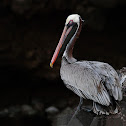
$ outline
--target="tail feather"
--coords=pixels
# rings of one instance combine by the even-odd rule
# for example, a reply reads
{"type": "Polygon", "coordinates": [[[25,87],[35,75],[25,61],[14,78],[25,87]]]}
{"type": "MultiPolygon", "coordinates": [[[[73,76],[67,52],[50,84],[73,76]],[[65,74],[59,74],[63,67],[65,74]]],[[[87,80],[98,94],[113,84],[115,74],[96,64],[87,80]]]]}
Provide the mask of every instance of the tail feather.
{"type": "Polygon", "coordinates": [[[102,114],[106,115],[113,114],[117,114],[119,110],[118,105],[113,106],[113,105],[108,106],[104,106],[99,104],[95,102],[93,102],[93,112],[98,115],[102,115],[102,114]]]}
{"type": "Polygon", "coordinates": [[[118,76],[119,74],[120,81],[122,88],[123,95],[126,95],[126,67],[121,68],[123,69],[117,70],[118,76]]]}
{"type": "Polygon", "coordinates": [[[122,88],[126,88],[126,67],[121,68],[123,69],[117,70],[117,72],[120,78],[120,82],[122,86],[122,88]]]}

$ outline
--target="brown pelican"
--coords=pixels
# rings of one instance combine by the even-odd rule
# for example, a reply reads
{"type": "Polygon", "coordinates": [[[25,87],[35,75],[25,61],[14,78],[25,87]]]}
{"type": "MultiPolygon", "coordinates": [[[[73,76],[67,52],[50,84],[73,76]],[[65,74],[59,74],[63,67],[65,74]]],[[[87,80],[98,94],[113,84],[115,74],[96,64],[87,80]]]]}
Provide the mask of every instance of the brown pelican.
{"type": "Polygon", "coordinates": [[[74,58],[72,54],[74,45],[80,33],[82,27],[82,23],[83,21],[79,14],[71,14],[66,20],[66,21],[64,29],[58,44],[51,61],[50,66],[53,67],[53,65],[57,58],[61,53],[65,46],[66,48],[62,56],[62,60],[60,72],[61,78],[64,82],[67,88],[68,88],[78,95],[80,98],[80,102],[78,106],[76,111],[80,110],[80,108],[83,102],[83,99],[88,99],[93,101],[93,105],[92,110],[95,113],[100,115],[103,114],[109,115],[110,114],[114,114],[118,113],[119,108],[117,104],[117,102],[122,100],[122,85],[121,80],[117,73],[113,67],[106,63],[95,61],[78,61],[74,58]]]}

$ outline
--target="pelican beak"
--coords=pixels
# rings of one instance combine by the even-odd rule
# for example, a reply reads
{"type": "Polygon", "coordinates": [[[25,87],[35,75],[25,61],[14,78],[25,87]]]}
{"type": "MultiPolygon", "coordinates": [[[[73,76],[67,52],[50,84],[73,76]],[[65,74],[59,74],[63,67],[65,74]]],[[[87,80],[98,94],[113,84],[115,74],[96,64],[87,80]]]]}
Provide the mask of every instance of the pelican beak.
{"type": "Polygon", "coordinates": [[[71,30],[72,28],[72,26],[71,26],[68,28],[65,24],[65,26],[60,39],[55,51],[52,58],[50,63],[50,67],[53,68],[53,64],[54,64],[59,54],[61,48],[67,36],[71,30]]]}

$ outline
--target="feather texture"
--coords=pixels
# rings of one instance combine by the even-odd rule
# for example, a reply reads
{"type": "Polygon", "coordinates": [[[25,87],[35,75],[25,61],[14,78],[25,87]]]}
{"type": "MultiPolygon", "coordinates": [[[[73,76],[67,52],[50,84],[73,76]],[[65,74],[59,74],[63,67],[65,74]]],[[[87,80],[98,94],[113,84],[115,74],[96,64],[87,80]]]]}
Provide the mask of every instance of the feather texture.
{"type": "Polygon", "coordinates": [[[93,101],[106,106],[109,106],[111,102],[110,96],[113,96],[115,100],[122,100],[122,96],[121,87],[119,80],[118,75],[114,69],[108,64],[100,62],[92,61],[82,61],[71,63],[72,64],[66,63],[67,61],[63,59],[60,72],[62,80],[63,80],[67,87],[78,95],[78,96],[92,100],[94,100],[93,101]]]}

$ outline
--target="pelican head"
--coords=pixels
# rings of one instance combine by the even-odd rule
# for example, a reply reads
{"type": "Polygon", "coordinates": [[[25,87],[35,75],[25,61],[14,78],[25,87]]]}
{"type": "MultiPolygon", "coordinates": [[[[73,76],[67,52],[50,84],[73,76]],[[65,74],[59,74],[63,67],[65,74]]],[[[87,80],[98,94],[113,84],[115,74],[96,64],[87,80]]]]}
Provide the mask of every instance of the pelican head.
{"type": "Polygon", "coordinates": [[[78,29],[81,21],[83,21],[80,16],[81,15],[75,14],[71,14],[73,15],[69,15],[66,20],[64,30],[63,31],[60,39],[56,49],[53,55],[50,65],[50,67],[53,67],[53,65],[57,58],[61,53],[62,52],[63,52],[66,46],[70,40],[74,35],[78,29]]]}
{"type": "Polygon", "coordinates": [[[71,14],[73,15],[69,15],[66,20],[65,25],[68,25],[72,23],[73,22],[79,24],[80,19],[80,15],[76,14],[71,14]]]}

